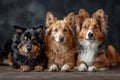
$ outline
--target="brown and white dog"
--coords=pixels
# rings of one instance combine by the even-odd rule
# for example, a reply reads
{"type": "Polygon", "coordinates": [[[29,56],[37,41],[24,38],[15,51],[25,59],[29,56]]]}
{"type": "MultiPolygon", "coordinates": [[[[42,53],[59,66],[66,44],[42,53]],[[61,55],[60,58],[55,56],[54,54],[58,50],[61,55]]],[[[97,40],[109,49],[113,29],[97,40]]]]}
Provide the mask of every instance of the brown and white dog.
{"type": "Polygon", "coordinates": [[[117,53],[115,49],[112,45],[105,45],[104,43],[104,39],[107,33],[107,23],[108,17],[104,12],[102,9],[97,10],[93,15],[92,18],[90,18],[88,13],[84,9],[80,9],[78,15],[75,17],[76,21],[77,30],[78,46],[78,50],[77,67],[78,71],[99,71],[104,70],[108,68],[112,65],[116,65],[119,61],[120,63],[120,57],[117,53]]]}
{"type": "Polygon", "coordinates": [[[74,28],[74,13],[71,13],[66,17],[62,20],[57,20],[57,18],[53,16],[54,15],[50,12],[47,12],[46,17],[46,24],[47,28],[46,33],[46,40],[45,40],[47,48],[46,46],[46,53],[48,57],[48,65],[49,71],[69,71],[74,68],[75,64],[75,60],[76,48],[75,36],[73,28],[74,28]]]}

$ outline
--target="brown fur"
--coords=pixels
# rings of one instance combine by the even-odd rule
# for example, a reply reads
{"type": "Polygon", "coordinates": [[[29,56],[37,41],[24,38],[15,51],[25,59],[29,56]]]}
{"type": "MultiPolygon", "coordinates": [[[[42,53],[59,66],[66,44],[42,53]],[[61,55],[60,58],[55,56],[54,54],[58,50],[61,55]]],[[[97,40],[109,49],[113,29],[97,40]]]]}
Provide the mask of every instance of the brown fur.
{"type": "MultiPolygon", "coordinates": [[[[88,29],[91,29],[93,31],[94,35],[95,36],[93,36],[96,42],[99,43],[103,42],[103,40],[107,33],[107,23],[108,17],[104,12],[102,9],[97,10],[93,15],[93,17],[91,18],[89,18],[89,14],[87,13],[88,12],[82,9],[81,8],[77,16],[76,17],[76,23],[78,39],[80,42],[85,40],[85,36],[87,33],[88,29]],[[100,21],[100,25],[98,24],[98,20],[100,21]],[[84,21],[84,23],[81,22],[84,21]],[[101,26],[101,31],[100,29],[101,26]],[[92,23],[91,21],[92,19],[92,23]],[[83,25],[80,25],[81,24],[83,25]]],[[[97,55],[95,54],[92,60],[94,61],[92,65],[93,66],[97,68],[95,70],[91,70],[91,71],[95,71],[100,69],[101,68],[108,68],[112,65],[114,65],[118,64],[119,61],[120,63],[120,57],[115,49],[112,45],[108,45],[107,47],[108,55],[108,59],[106,56],[104,51],[101,55],[97,55]]],[[[77,64],[78,67],[85,62],[81,61],[80,56],[81,55],[78,55],[77,64]]]]}
{"type": "MultiPolygon", "coordinates": [[[[74,15],[75,14],[71,13],[66,17],[65,16],[64,20],[57,20],[57,18],[53,16],[54,15],[50,12],[48,12],[46,16],[46,24],[47,28],[46,33],[46,43],[47,47],[46,49],[46,53],[48,57],[48,68],[50,69],[50,66],[53,64],[58,65],[56,66],[60,68],[66,64],[70,66],[70,70],[74,68],[75,64],[75,60],[76,48],[75,37],[73,29],[74,21],[74,15]],[[63,43],[58,43],[55,41],[55,37],[59,37],[58,36],[65,38],[64,39],[63,43]],[[57,29],[59,32],[54,31],[57,29]]],[[[51,71],[55,71],[57,70],[48,70],[51,71]]]]}

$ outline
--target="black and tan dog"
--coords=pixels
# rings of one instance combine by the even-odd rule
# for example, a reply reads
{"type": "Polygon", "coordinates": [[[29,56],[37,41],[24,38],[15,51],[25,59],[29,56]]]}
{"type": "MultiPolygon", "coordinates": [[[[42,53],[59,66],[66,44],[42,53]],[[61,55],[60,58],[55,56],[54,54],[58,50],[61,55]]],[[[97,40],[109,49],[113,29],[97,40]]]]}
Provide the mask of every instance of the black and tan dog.
{"type": "Polygon", "coordinates": [[[9,57],[7,62],[8,62],[7,64],[9,65],[9,62],[13,62],[13,67],[16,68],[20,69],[25,72],[28,71],[33,70],[37,71],[41,71],[44,70],[45,67],[47,62],[47,58],[45,54],[44,53],[44,47],[45,45],[43,41],[43,26],[39,26],[35,28],[29,28],[31,29],[24,28],[17,26],[15,26],[16,33],[15,34],[12,40],[11,48],[11,52],[13,52],[8,54],[12,56],[10,57],[11,56],[7,56],[9,57]]]}

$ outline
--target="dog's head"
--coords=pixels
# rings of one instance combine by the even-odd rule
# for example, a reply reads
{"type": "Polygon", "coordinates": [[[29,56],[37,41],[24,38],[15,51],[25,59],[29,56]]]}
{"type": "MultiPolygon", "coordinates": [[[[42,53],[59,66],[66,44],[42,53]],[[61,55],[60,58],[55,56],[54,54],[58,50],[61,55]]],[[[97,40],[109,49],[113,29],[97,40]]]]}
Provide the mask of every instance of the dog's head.
{"type": "Polygon", "coordinates": [[[65,43],[69,40],[67,39],[71,39],[69,38],[74,35],[73,27],[74,25],[74,13],[67,14],[69,15],[62,20],[57,20],[57,18],[53,16],[54,15],[50,12],[47,12],[46,19],[46,24],[47,28],[46,32],[46,36],[48,36],[54,41],[57,43],[65,43]]]}
{"type": "Polygon", "coordinates": [[[29,28],[31,29],[24,28],[17,26],[15,26],[16,34],[15,34],[17,37],[16,36],[17,40],[17,50],[18,50],[20,55],[30,58],[35,58],[40,54],[41,48],[43,41],[42,42],[43,33],[42,35],[43,28],[42,30],[43,26],[39,26],[35,28],[29,28]]]}
{"type": "Polygon", "coordinates": [[[78,35],[78,39],[82,41],[82,40],[93,41],[98,41],[96,42],[102,41],[104,37],[107,33],[107,28],[106,30],[107,26],[107,21],[108,17],[104,12],[102,9],[97,10],[93,15],[92,18],[90,18],[88,13],[84,9],[80,9],[80,10],[77,16],[76,17],[76,23],[77,29],[76,27],[78,35]]]}

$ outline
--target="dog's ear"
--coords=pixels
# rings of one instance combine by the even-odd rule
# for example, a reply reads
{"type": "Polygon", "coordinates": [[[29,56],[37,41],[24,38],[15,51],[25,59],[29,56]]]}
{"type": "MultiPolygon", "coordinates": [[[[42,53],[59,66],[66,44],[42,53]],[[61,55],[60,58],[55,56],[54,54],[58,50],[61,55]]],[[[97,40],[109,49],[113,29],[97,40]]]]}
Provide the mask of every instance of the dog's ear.
{"type": "Polygon", "coordinates": [[[42,34],[43,32],[43,25],[38,25],[40,26],[34,27],[32,28],[38,32],[38,33],[42,34]]]}
{"type": "Polygon", "coordinates": [[[49,36],[51,33],[52,28],[50,27],[51,28],[47,28],[46,31],[46,36],[49,36]]]}
{"type": "Polygon", "coordinates": [[[98,9],[95,13],[93,13],[92,17],[99,21],[100,23],[100,24],[101,29],[106,36],[107,33],[107,27],[108,19],[108,15],[106,15],[104,11],[102,9],[98,9]]]}
{"type": "Polygon", "coordinates": [[[27,29],[16,25],[14,25],[15,33],[17,37],[21,35],[21,34],[27,29]]]}
{"type": "Polygon", "coordinates": [[[52,25],[50,24],[54,24],[52,23],[56,22],[57,18],[53,16],[53,14],[51,12],[47,12],[46,17],[46,26],[49,27],[52,25]]]}
{"type": "Polygon", "coordinates": [[[85,19],[89,17],[89,15],[87,11],[83,9],[80,9],[78,15],[75,16],[76,26],[76,31],[79,32],[81,30],[82,24],[85,19]]]}
{"type": "Polygon", "coordinates": [[[75,22],[74,17],[75,17],[73,12],[69,13],[67,17],[64,18],[65,21],[69,22],[69,23],[73,28],[74,26],[74,20],[75,22]]]}

